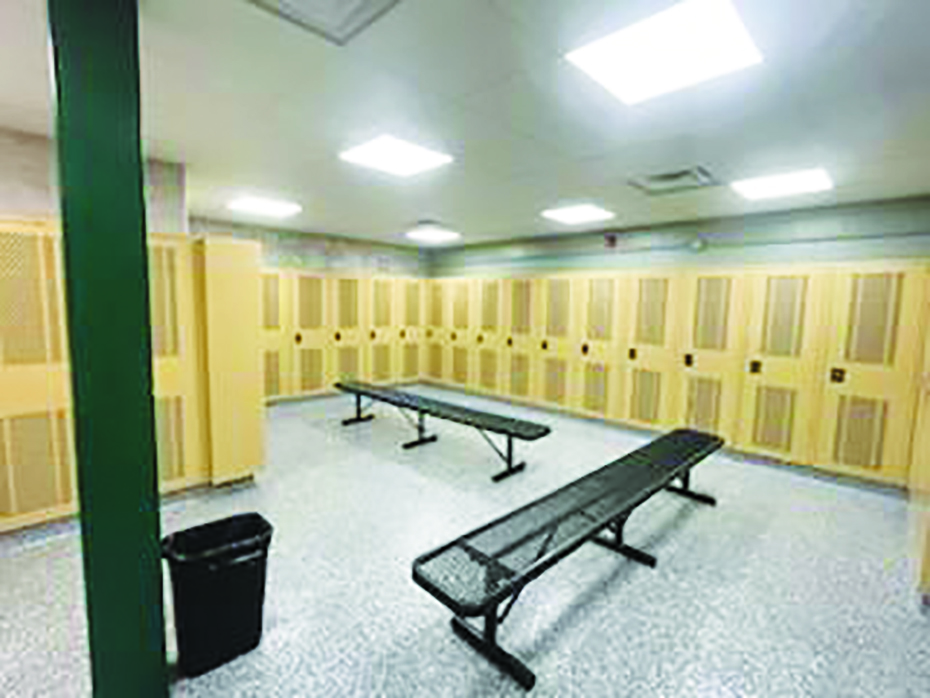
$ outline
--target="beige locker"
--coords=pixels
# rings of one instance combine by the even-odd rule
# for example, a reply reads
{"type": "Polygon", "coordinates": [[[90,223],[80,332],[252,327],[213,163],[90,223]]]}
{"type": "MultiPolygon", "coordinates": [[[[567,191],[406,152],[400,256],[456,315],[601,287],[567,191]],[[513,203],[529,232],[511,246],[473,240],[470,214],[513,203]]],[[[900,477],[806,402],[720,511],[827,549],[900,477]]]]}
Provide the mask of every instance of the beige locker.
{"type": "Polygon", "coordinates": [[[681,426],[678,414],[681,384],[678,352],[679,312],[682,301],[682,275],[670,271],[632,274],[630,293],[632,321],[629,328],[627,356],[628,372],[626,376],[621,411],[621,418],[635,424],[652,428],[665,429],[681,426]]]}
{"type": "Polygon", "coordinates": [[[503,351],[505,343],[502,288],[504,283],[498,279],[480,279],[472,282],[474,305],[473,316],[475,320],[475,358],[476,366],[473,372],[472,389],[490,395],[502,394],[504,389],[503,351]]]}
{"type": "Polygon", "coordinates": [[[535,397],[542,402],[555,406],[566,407],[574,403],[577,390],[577,372],[569,370],[574,358],[573,348],[579,332],[577,314],[573,312],[573,289],[572,278],[565,276],[556,276],[536,280],[534,285],[536,292],[533,357],[531,371],[536,378],[535,397]]]}
{"type": "Polygon", "coordinates": [[[369,329],[364,341],[365,355],[365,373],[373,383],[389,384],[395,381],[399,373],[400,340],[394,324],[398,324],[397,291],[399,284],[395,279],[377,277],[366,282],[365,286],[368,293],[369,317],[369,329]]]}
{"type": "Polygon", "coordinates": [[[291,274],[291,285],[294,295],[292,302],[293,311],[292,324],[288,332],[289,347],[292,354],[288,362],[293,369],[293,374],[290,379],[294,394],[311,395],[327,391],[335,380],[334,364],[329,346],[332,329],[331,307],[327,300],[329,285],[326,278],[321,275],[296,271],[291,274]]]}
{"type": "Polygon", "coordinates": [[[907,484],[918,389],[917,380],[922,354],[927,278],[923,268],[890,264],[856,265],[856,269],[841,269],[832,273],[831,318],[826,327],[831,328],[826,342],[825,387],[818,438],[818,465],[837,472],[899,484],[907,484]]]}
{"type": "Polygon", "coordinates": [[[425,285],[422,281],[414,279],[398,279],[397,283],[396,306],[398,310],[399,326],[397,330],[398,344],[397,378],[405,382],[414,382],[419,380],[422,370],[424,353],[422,348],[424,315],[424,291],[425,285]]]}
{"type": "Polygon", "coordinates": [[[743,273],[730,271],[684,272],[679,281],[682,288],[682,300],[678,322],[681,329],[678,348],[679,374],[678,406],[675,419],[677,423],[721,436],[730,443],[735,438],[740,415],[743,375],[742,369],[745,350],[746,325],[745,283],[743,273]]]}
{"type": "Polygon", "coordinates": [[[577,332],[572,349],[574,354],[570,370],[574,372],[577,385],[572,402],[575,409],[590,416],[615,419],[620,419],[625,365],[625,341],[628,335],[629,313],[625,312],[622,300],[628,296],[628,277],[615,274],[588,274],[574,279],[574,314],[576,318],[577,332]]]}
{"type": "Polygon", "coordinates": [[[506,333],[503,353],[501,354],[506,394],[521,400],[531,400],[535,394],[535,383],[531,371],[531,360],[533,356],[535,341],[533,332],[535,307],[534,298],[534,280],[529,278],[503,280],[504,318],[506,333]]]}
{"type": "Polygon", "coordinates": [[[364,354],[365,344],[364,333],[369,321],[368,286],[370,281],[354,277],[341,276],[329,278],[330,309],[335,322],[331,329],[329,351],[333,367],[333,374],[336,380],[355,379],[365,380],[369,378],[364,354]]]}
{"type": "Polygon", "coordinates": [[[283,270],[267,268],[261,271],[261,304],[264,393],[266,400],[294,394],[292,356],[289,316],[294,312],[292,302],[293,297],[291,277],[283,270]]]}
{"type": "Polygon", "coordinates": [[[426,320],[424,350],[422,357],[423,365],[420,373],[432,382],[443,382],[446,369],[446,363],[444,353],[444,340],[447,328],[447,323],[451,324],[452,319],[448,318],[446,285],[443,280],[431,279],[425,282],[426,304],[426,320]]]}
{"type": "Polygon", "coordinates": [[[446,316],[450,326],[443,332],[443,343],[446,348],[444,363],[444,382],[460,388],[465,388],[473,383],[473,359],[470,338],[472,322],[471,314],[473,305],[471,297],[472,283],[465,279],[452,279],[444,281],[446,306],[446,316]]]}
{"type": "Polygon", "coordinates": [[[743,400],[735,446],[739,449],[802,464],[813,464],[815,460],[815,435],[821,422],[820,407],[824,385],[822,369],[825,333],[829,330],[826,317],[830,276],[822,270],[800,267],[787,267],[778,269],[760,269],[747,273],[745,290],[747,309],[747,353],[743,363],[743,400]]]}

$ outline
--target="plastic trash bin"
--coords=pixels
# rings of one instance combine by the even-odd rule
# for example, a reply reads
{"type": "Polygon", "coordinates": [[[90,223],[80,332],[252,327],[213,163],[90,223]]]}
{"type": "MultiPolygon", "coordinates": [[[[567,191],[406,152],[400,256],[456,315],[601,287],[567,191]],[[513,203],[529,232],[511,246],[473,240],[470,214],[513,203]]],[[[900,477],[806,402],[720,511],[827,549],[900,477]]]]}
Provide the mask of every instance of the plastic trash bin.
{"type": "Polygon", "coordinates": [[[162,539],[162,554],[168,561],[173,589],[179,670],[182,675],[193,676],[204,673],[256,647],[261,639],[267,555],[273,529],[269,522],[256,512],[234,516],[172,534],[162,539]]]}

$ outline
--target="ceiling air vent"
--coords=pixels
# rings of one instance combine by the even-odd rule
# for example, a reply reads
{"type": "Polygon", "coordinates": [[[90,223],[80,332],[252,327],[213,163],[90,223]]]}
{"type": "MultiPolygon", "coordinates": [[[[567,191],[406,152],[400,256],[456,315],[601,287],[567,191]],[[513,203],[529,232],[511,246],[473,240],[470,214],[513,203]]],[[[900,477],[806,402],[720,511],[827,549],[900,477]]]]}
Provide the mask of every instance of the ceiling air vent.
{"type": "Polygon", "coordinates": [[[637,177],[629,180],[629,184],[649,195],[662,195],[680,192],[717,185],[718,183],[708,171],[702,167],[694,167],[694,168],[666,173],[637,177]]]}
{"type": "Polygon", "coordinates": [[[341,46],[368,27],[395,6],[401,0],[247,0],[247,1],[284,19],[341,46]]]}

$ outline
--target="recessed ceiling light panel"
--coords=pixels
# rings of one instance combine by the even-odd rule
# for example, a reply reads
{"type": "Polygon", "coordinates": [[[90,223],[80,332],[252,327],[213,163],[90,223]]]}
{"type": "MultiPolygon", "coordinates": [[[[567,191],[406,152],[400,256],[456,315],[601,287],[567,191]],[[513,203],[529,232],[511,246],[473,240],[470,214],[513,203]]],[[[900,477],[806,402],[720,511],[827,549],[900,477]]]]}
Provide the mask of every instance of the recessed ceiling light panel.
{"type": "Polygon", "coordinates": [[[437,223],[425,221],[418,224],[405,234],[407,238],[423,244],[436,245],[447,244],[455,241],[461,239],[461,234],[455,231],[449,229],[437,223]]]}
{"type": "Polygon", "coordinates": [[[301,212],[302,208],[299,204],[285,201],[249,196],[243,196],[230,201],[227,205],[230,210],[243,213],[277,219],[282,219],[291,217],[301,212]]]}
{"type": "Polygon", "coordinates": [[[433,151],[401,140],[389,135],[383,135],[371,141],[341,153],[339,157],[344,161],[389,173],[396,176],[407,177],[445,165],[454,161],[451,156],[433,151]]]}
{"type": "Polygon", "coordinates": [[[633,105],[664,94],[673,92],[762,62],[762,56],[729,0],[686,0],[669,9],[567,54],[566,58],[593,78],[626,104],[633,105]]]}
{"type": "Polygon", "coordinates": [[[812,169],[803,171],[736,181],[731,184],[732,189],[745,198],[751,200],[757,200],[770,199],[826,191],[834,188],[834,184],[829,174],[823,169],[812,169]]]}
{"type": "Polygon", "coordinates": [[[302,28],[309,30],[338,45],[343,45],[386,13],[397,4],[400,0],[247,0],[253,4],[274,14],[302,28]]]}
{"type": "Polygon", "coordinates": [[[614,218],[615,214],[597,206],[590,204],[582,204],[554,209],[549,209],[542,212],[542,216],[548,219],[553,220],[566,225],[576,225],[604,221],[614,218]]]}

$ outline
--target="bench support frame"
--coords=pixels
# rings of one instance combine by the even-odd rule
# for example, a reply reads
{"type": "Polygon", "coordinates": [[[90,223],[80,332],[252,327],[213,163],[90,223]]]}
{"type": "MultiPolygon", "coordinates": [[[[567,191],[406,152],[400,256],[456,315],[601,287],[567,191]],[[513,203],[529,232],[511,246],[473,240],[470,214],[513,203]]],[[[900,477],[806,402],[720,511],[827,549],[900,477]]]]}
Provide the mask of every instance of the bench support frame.
{"type": "Polygon", "coordinates": [[[684,473],[680,478],[681,483],[681,487],[670,485],[665,486],[666,490],[700,503],[706,504],[712,506],[716,506],[716,499],[709,495],[691,490],[690,487],[690,470],[684,473]]]}
{"type": "Polygon", "coordinates": [[[497,605],[493,605],[484,615],[484,632],[480,633],[464,620],[457,617],[452,617],[451,624],[454,632],[474,649],[496,666],[511,677],[522,687],[526,690],[532,689],[535,684],[536,678],[532,671],[521,661],[501,648],[496,642],[496,633],[498,624],[497,605]]]}
{"type": "Polygon", "coordinates": [[[514,466],[513,459],[513,437],[510,435],[506,435],[507,440],[506,453],[501,450],[491,439],[484,430],[475,428],[503,462],[506,464],[506,469],[492,476],[493,482],[498,482],[524,470],[526,463],[522,461],[514,466]]]}
{"type": "Polygon", "coordinates": [[[595,543],[613,551],[621,554],[631,560],[652,568],[657,567],[657,560],[653,555],[623,543],[623,528],[632,513],[632,511],[618,517],[609,523],[607,527],[611,532],[612,536],[608,538],[599,534],[594,536],[590,540],[595,543]]]}
{"type": "Polygon", "coordinates": [[[371,401],[363,409],[362,402],[362,396],[356,393],[355,400],[356,413],[354,417],[346,419],[342,421],[343,426],[347,426],[359,423],[370,421],[374,419],[374,414],[364,414],[364,410],[371,406],[371,401]]]}
{"type": "Polygon", "coordinates": [[[417,439],[403,444],[402,447],[408,450],[423,445],[438,441],[438,436],[434,434],[428,436],[426,432],[425,421],[426,415],[422,412],[417,412],[418,418],[416,423],[414,424],[412,419],[404,412],[403,408],[398,407],[399,411],[409,423],[417,429],[417,439]]]}

